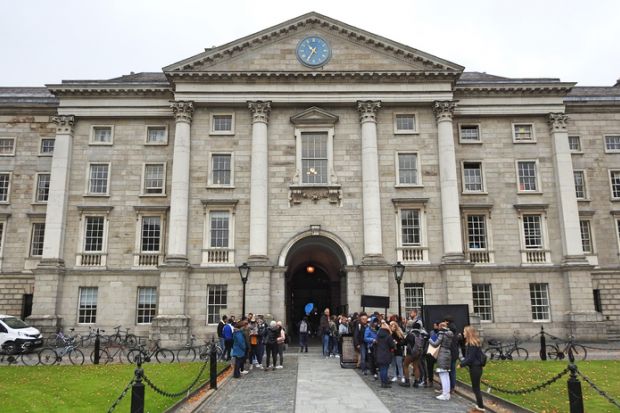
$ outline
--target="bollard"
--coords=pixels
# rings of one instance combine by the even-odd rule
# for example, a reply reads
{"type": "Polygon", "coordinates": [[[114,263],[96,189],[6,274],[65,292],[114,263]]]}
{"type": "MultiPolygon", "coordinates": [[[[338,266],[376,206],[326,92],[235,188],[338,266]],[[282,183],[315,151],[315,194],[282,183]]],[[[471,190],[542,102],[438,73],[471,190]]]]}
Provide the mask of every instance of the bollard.
{"type": "Polygon", "coordinates": [[[131,413],[144,413],[144,399],[145,393],[144,384],[142,383],[142,379],[144,371],[141,367],[142,365],[142,359],[141,355],[136,355],[135,360],[137,367],[135,370],[135,381],[132,387],[131,407],[130,410],[131,413]]]}
{"type": "Polygon", "coordinates": [[[541,345],[540,352],[540,357],[542,361],[546,361],[547,360],[546,347],[546,340],[545,335],[544,328],[545,327],[541,326],[540,339],[540,347],[541,345]]]}
{"type": "Polygon", "coordinates": [[[584,408],[583,401],[581,384],[576,374],[577,368],[575,364],[571,363],[568,365],[570,372],[570,376],[567,383],[569,398],[569,403],[570,413],[584,413],[584,408]]]}
{"type": "Polygon", "coordinates": [[[210,362],[210,385],[211,389],[216,390],[217,388],[217,352],[213,336],[211,339],[211,345],[209,357],[210,357],[209,364],[210,362]]]}
{"type": "Polygon", "coordinates": [[[93,363],[98,366],[100,359],[100,342],[99,329],[97,328],[95,341],[94,346],[94,358],[93,363]]]}

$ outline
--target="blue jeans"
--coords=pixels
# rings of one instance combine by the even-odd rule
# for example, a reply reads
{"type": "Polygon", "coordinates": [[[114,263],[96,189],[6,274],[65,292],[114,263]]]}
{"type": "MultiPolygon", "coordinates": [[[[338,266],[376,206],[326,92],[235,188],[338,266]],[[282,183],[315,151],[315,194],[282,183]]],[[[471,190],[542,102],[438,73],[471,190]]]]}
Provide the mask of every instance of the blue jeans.
{"type": "Polygon", "coordinates": [[[338,339],[335,337],[331,337],[331,346],[332,354],[337,355],[339,354],[338,349],[338,339]]]}
{"type": "Polygon", "coordinates": [[[327,357],[328,357],[330,353],[330,338],[331,338],[328,334],[324,334],[322,339],[323,345],[323,355],[327,357]]]}
{"type": "Polygon", "coordinates": [[[393,374],[391,375],[394,377],[399,377],[397,378],[403,377],[403,356],[399,356],[397,355],[393,357],[392,362],[390,365],[390,368],[393,374]]]}
{"type": "Polygon", "coordinates": [[[220,337],[219,340],[219,345],[222,351],[219,358],[220,360],[224,360],[225,358],[225,350],[224,352],[225,346],[225,341],[223,337],[220,337]]]}
{"type": "Polygon", "coordinates": [[[379,367],[379,373],[382,384],[388,384],[389,380],[388,377],[388,373],[389,365],[382,365],[380,366],[379,367]]]}
{"type": "Polygon", "coordinates": [[[308,335],[307,331],[306,333],[301,332],[299,338],[299,344],[300,348],[303,352],[304,348],[306,352],[308,347],[307,344],[308,335]]]}
{"type": "Polygon", "coordinates": [[[256,347],[256,357],[258,364],[262,364],[263,357],[265,349],[265,345],[261,342],[259,342],[256,347]]]}
{"type": "Polygon", "coordinates": [[[362,372],[366,372],[367,368],[366,364],[367,352],[366,345],[367,344],[363,343],[360,346],[360,367],[362,371],[362,372]]]}

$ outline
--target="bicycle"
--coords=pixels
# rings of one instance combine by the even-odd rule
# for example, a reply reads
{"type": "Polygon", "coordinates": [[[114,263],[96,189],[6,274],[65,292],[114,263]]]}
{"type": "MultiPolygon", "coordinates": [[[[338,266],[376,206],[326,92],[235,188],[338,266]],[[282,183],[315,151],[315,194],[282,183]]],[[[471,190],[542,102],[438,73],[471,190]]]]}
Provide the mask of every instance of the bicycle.
{"type": "Polygon", "coordinates": [[[196,339],[194,335],[190,335],[189,342],[177,351],[176,356],[176,360],[179,362],[183,361],[186,362],[193,362],[196,358],[197,353],[196,352],[196,348],[200,350],[203,346],[195,347],[194,342],[196,339]]]}
{"type": "Polygon", "coordinates": [[[150,362],[152,357],[154,356],[158,363],[172,363],[175,357],[174,353],[170,350],[165,348],[161,348],[159,344],[161,340],[156,340],[155,344],[151,349],[147,349],[145,344],[139,344],[137,348],[130,350],[127,355],[127,359],[130,363],[134,365],[136,356],[140,355],[143,362],[150,362]]]}
{"type": "MultiPolygon", "coordinates": [[[[120,344],[108,342],[99,350],[99,362],[105,364],[112,363],[117,356],[120,363],[123,363],[123,357],[128,358],[128,348],[124,344],[120,344]]],[[[89,357],[91,362],[94,364],[95,352],[94,348],[89,357]]],[[[130,352],[133,349],[129,349],[130,352]]]]}
{"type": "Polygon", "coordinates": [[[39,362],[44,365],[52,365],[58,363],[59,365],[66,354],[73,365],[83,365],[85,358],[81,350],[79,350],[74,337],[65,338],[65,344],[61,347],[48,347],[41,349],[38,353],[39,362]]]}
{"type": "Polygon", "coordinates": [[[10,365],[17,364],[19,360],[23,364],[29,366],[33,366],[39,363],[39,358],[37,352],[31,350],[32,343],[28,342],[25,342],[19,346],[3,346],[0,350],[0,364],[5,361],[10,365]]]}
{"type": "Polygon", "coordinates": [[[209,357],[212,350],[213,349],[215,349],[216,355],[218,359],[220,358],[223,353],[223,350],[216,341],[208,342],[205,339],[205,345],[201,346],[200,349],[199,356],[200,360],[205,360],[209,357]]]}
{"type": "Polygon", "coordinates": [[[111,335],[107,336],[108,341],[112,342],[116,342],[118,344],[124,344],[130,347],[135,347],[138,343],[137,337],[133,334],[129,334],[129,328],[125,329],[124,336],[120,331],[122,326],[118,326],[114,327],[115,333],[111,335]]]}
{"type": "MultiPolygon", "coordinates": [[[[555,360],[562,360],[571,352],[576,360],[585,360],[587,356],[587,349],[582,345],[574,343],[574,336],[569,336],[568,340],[563,343],[559,344],[557,342],[552,344],[547,344],[545,349],[547,353],[548,358],[555,360]]],[[[558,341],[561,340],[556,337],[548,335],[553,339],[558,341]]]]}
{"type": "Polygon", "coordinates": [[[519,340],[516,334],[513,337],[514,343],[505,345],[501,341],[495,340],[489,340],[489,346],[484,351],[489,360],[513,360],[524,361],[528,359],[529,355],[528,351],[524,348],[519,346],[519,340]]]}

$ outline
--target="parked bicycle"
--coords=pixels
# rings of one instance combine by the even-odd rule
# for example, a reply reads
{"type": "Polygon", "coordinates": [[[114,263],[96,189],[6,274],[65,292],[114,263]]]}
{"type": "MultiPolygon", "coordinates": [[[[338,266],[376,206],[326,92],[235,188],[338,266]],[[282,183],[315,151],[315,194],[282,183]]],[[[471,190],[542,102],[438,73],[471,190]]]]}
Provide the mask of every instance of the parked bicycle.
{"type": "Polygon", "coordinates": [[[160,347],[160,340],[156,340],[151,348],[147,349],[145,344],[139,344],[137,348],[130,350],[127,355],[127,359],[129,363],[134,364],[136,356],[140,355],[143,362],[150,362],[153,356],[154,356],[158,363],[172,363],[175,358],[174,352],[168,349],[160,347]]]}
{"type": "Polygon", "coordinates": [[[569,336],[568,340],[562,343],[559,338],[552,336],[549,337],[558,341],[556,343],[548,344],[546,346],[547,357],[553,360],[562,360],[569,355],[569,352],[571,352],[576,360],[585,360],[587,356],[587,349],[583,345],[575,343],[573,336],[569,336]]]}
{"type": "Polygon", "coordinates": [[[223,352],[223,350],[219,345],[217,341],[210,341],[212,342],[205,341],[205,345],[201,346],[200,349],[199,356],[200,360],[206,360],[210,355],[213,348],[216,352],[216,356],[219,360],[223,352]]]}
{"type": "Polygon", "coordinates": [[[133,334],[129,334],[130,328],[125,329],[124,333],[121,333],[121,327],[120,325],[113,328],[116,332],[113,334],[108,336],[108,341],[117,343],[118,344],[123,344],[129,347],[133,347],[137,346],[138,342],[137,337],[133,334]]]}
{"type": "Polygon", "coordinates": [[[488,341],[489,345],[484,351],[489,360],[514,360],[523,361],[528,359],[529,355],[528,351],[524,347],[519,347],[520,341],[516,333],[513,337],[513,344],[504,344],[500,341],[491,339],[488,341]]]}
{"type": "Polygon", "coordinates": [[[9,365],[16,364],[21,361],[22,364],[29,366],[39,364],[38,354],[31,349],[32,343],[30,342],[25,342],[20,345],[15,345],[15,343],[11,343],[11,345],[3,345],[0,349],[0,364],[7,362],[9,365]]]}
{"type": "MultiPolygon", "coordinates": [[[[133,349],[128,347],[123,344],[119,344],[111,342],[108,342],[100,348],[99,353],[99,362],[102,364],[107,364],[113,362],[117,357],[119,362],[119,363],[123,363],[125,358],[126,360],[129,352],[133,349]]],[[[94,348],[89,357],[91,362],[94,363],[95,356],[95,352],[94,348]]]]}
{"type": "Polygon", "coordinates": [[[61,347],[48,347],[41,349],[38,353],[39,362],[44,365],[52,365],[57,363],[60,364],[64,356],[68,356],[71,363],[75,365],[83,365],[85,358],[83,352],[77,348],[76,340],[72,337],[64,338],[64,345],[61,347]]]}
{"type": "Polygon", "coordinates": [[[190,335],[189,342],[184,345],[185,346],[176,351],[176,360],[179,362],[183,361],[184,362],[191,362],[196,359],[197,349],[199,353],[202,346],[195,346],[194,343],[196,339],[194,335],[190,335]]]}

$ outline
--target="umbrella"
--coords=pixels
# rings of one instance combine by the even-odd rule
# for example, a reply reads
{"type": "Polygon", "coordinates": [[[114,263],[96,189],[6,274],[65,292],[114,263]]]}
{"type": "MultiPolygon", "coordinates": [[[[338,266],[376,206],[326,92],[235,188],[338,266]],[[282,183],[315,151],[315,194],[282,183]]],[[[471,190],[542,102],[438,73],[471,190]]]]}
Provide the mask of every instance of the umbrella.
{"type": "Polygon", "coordinates": [[[306,315],[309,315],[312,310],[313,310],[314,306],[314,304],[312,303],[307,303],[305,307],[305,311],[306,315]]]}

